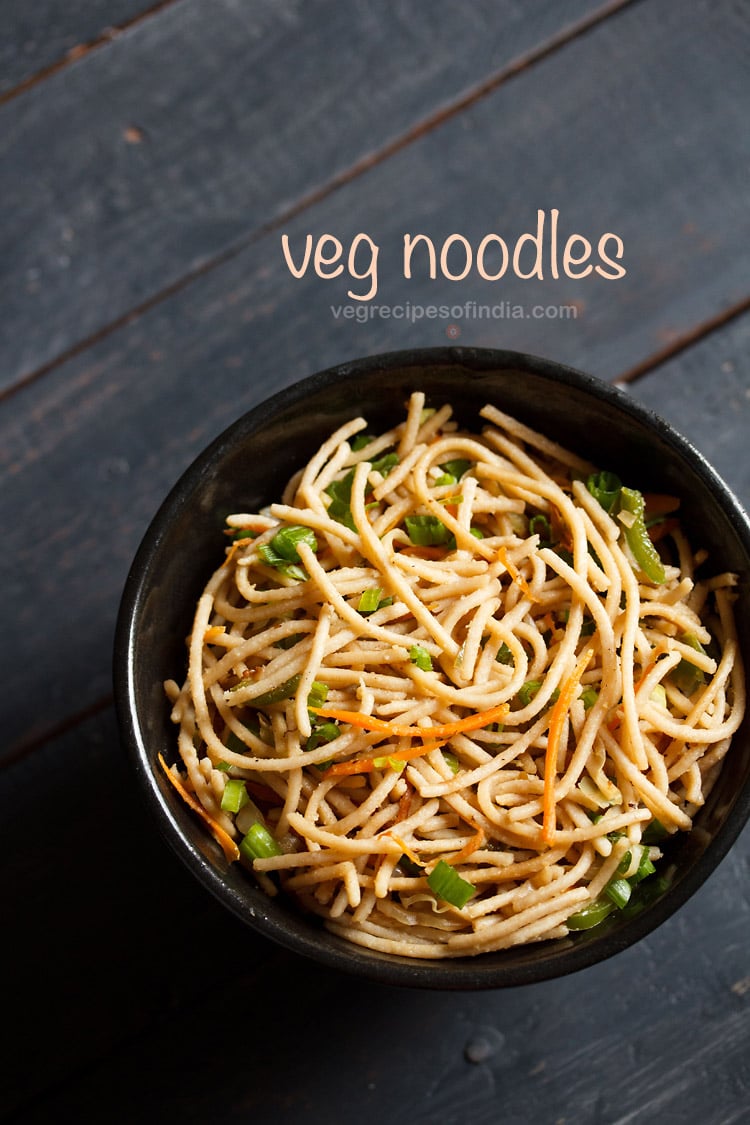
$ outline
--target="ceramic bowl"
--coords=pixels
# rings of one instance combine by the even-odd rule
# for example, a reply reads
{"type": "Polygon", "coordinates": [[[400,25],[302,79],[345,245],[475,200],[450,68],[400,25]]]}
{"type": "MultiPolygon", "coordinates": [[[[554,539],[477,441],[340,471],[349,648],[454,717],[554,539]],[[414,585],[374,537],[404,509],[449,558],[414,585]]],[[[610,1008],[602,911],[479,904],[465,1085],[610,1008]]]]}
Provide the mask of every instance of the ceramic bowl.
{"type": "Polygon", "coordinates": [[[444,989],[498,988],[555,977],[599,962],[638,941],[673,914],[707,879],[738,835],[750,812],[750,739],[747,721],[736,735],[717,784],[690,831],[670,839],[663,862],[673,874],[670,886],[638,915],[613,914],[598,927],[552,941],[461,959],[417,961],[369,951],[340,940],[282,896],[270,899],[239,864],[228,865],[220,849],[172,789],[155,762],[160,751],[173,761],[176,738],[162,684],[168,676],[182,681],[194,603],[216,565],[224,519],[229,511],[253,511],[278,498],[287,480],[338,425],[360,412],[375,430],[403,417],[403,404],[412,390],[424,390],[428,404],[452,403],[459,421],[471,430],[479,427],[478,410],[489,401],[638,487],[680,494],[683,521],[693,542],[708,547],[717,569],[737,571],[741,579],[736,609],[746,668],[750,663],[750,524],[737,500],[697,450],[665,423],[611,384],[552,362],[519,353],[442,347],[367,357],[314,375],[269,398],[236,421],[193,462],[165,500],[144,537],[127,580],[118,621],[114,663],[116,698],[123,739],[145,798],[169,844],[206,889],[253,929],[295,952],[331,966],[391,984],[444,989]]]}

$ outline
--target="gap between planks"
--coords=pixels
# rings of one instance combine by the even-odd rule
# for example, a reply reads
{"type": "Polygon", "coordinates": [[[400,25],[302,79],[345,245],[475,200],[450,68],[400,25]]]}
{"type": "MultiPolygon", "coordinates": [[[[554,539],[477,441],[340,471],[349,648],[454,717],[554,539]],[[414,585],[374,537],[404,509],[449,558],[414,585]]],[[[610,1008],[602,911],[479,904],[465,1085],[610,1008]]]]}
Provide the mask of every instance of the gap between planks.
{"type": "Polygon", "coordinates": [[[671,342],[649,356],[640,363],[620,374],[614,381],[618,385],[633,384],[656,369],[662,364],[683,352],[698,342],[750,311],[750,296],[749,296],[675,337],[671,342]]]}
{"type": "Polygon", "coordinates": [[[78,60],[110,43],[119,35],[180,1],[181,0],[158,0],[153,5],[128,20],[106,27],[93,39],[70,48],[62,57],[26,78],[0,96],[0,107],[16,98],[78,60]]]}

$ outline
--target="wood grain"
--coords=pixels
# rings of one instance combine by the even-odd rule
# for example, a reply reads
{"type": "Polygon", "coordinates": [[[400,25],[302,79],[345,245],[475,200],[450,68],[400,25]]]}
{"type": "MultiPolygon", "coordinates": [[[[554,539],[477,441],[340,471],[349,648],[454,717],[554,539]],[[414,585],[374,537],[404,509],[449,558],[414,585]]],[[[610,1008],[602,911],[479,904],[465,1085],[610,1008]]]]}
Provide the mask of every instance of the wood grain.
{"type": "Polygon", "coordinates": [[[124,1125],[155,1112],[195,1125],[251,1119],[265,1125],[323,1124],[356,1108],[360,1121],[496,1125],[501,1102],[503,1124],[625,1125],[636,1121],[725,1125],[728,1106],[740,1106],[750,1078],[750,974],[746,936],[750,920],[746,873],[750,855],[749,829],[716,873],[683,909],[647,939],[609,961],[564,979],[495,993],[461,995],[397,990],[344,976],[277,949],[243,928],[193,882],[146,819],[117,744],[112,714],[107,711],[4,773],[0,804],[6,892],[18,907],[4,923],[5,945],[13,950],[13,972],[4,987],[4,1014],[14,1033],[3,1054],[2,1113],[27,1125],[58,1119],[124,1125]],[[29,834],[29,793],[40,830],[29,834]]]}
{"type": "Polygon", "coordinates": [[[521,8],[511,0],[479,0],[466,10],[441,0],[420,18],[396,0],[379,5],[377,17],[370,5],[343,5],[333,0],[279,0],[240,5],[233,0],[181,0],[0,109],[0,192],[6,216],[1,249],[3,323],[0,327],[0,387],[24,377],[247,239],[252,233],[341,177],[494,77],[501,76],[587,20],[612,10],[614,0],[533,0],[521,8]]]}
{"type": "MultiPolygon", "coordinates": [[[[0,497],[8,548],[0,558],[0,577],[11,601],[22,650],[3,648],[0,665],[8,689],[1,707],[8,754],[109,692],[109,653],[118,597],[137,543],[162,497],[192,457],[234,418],[272,392],[315,369],[376,351],[446,342],[446,320],[336,319],[331,307],[347,303],[345,281],[294,280],[283,260],[278,232],[270,232],[242,253],[17,394],[0,417],[0,464],[9,482],[0,497]],[[43,712],[24,695],[27,667],[31,660],[46,686],[43,712]]],[[[618,282],[592,281],[579,319],[460,320],[460,343],[527,349],[612,377],[645,358],[668,324],[692,323],[747,281],[742,247],[732,248],[728,223],[738,200],[717,180],[712,194],[723,204],[718,218],[703,193],[691,195],[690,205],[712,229],[717,250],[710,252],[711,286],[701,287],[707,254],[673,222],[673,200],[655,190],[662,173],[656,164],[647,178],[645,171],[622,221],[648,216],[652,238],[633,242],[630,276],[618,282]],[[655,260],[671,263],[669,276],[658,285],[651,274],[655,260]]],[[[363,225],[382,246],[380,306],[454,303],[454,283],[403,277],[399,257],[403,228],[449,231],[468,181],[437,174],[447,153],[456,168],[469,166],[485,148],[495,120],[509,121],[508,87],[402,152],[285,225],[295,248],[308,231],[336,231],[347,240],[363,225]],[[434,184],[428,204],[413,200],[412,183],[434,184]]],[[[521,230],[538,173],[504,160],[500,145],[476,181],[478,215],[497,215],[495,198],[513,198],[514,229],[521,230]]],[[[614,152],[609,150],[598,181],[581,179],[575,170],[586,153],[571,149],[567,140],[545,158],[553,168],[566,147],[566,167],[574,169],[556,198],[582,214],[601,215],[601,190],[614,190],[620,178],[614,152]]],[[[631,135],[653,152],[667,143],[665,134],[693,128],[694,102],[678,98],[650,133],[644,117],[631,135]]],[[[502,290],[509,303],[531,311],[534,301],[578,300],[585,281],[560,287],[516,280],[502,290]]],[[[487,283],[468,277],[460,289],[462,301],[488,302],[487,283]]],[[[532,99],[531,79],[524,73],[513,84],[532,99]]],[[[607,96],[614,113],[622,81],[618,76],[607,96]]],[[[646,34],[642,23],[630,24],[636,49],[646,34]]],[[[617,47],[621,52],[627,14],[618,17],[617,47]]],[[[550,125],[539,134],[553,146],[558,132],[550,125]]],[[[554,55],[539,67],[571,67],[554,55]]],[[[730,327],[730,337],[747,323],[742,317],[730,327]]],[[[713,145],[710,113],[704,141],[713,145]]],[[[631,119],[626,109],[618,122],[623,130],[631,119]]],[[[639,149],[634,142],[625,159],[636,159],[639,149]]],[[[675,38],[676,66],[684,45],[675,38]]],[[[690,168],[702,160],[690,150],[690,168]]],[[[686,167],[679,184],[692,180],[686,167]]],[[[574,42],[562,54],[578,52],[574,42]]],[[[606,24],[591,39],[603,38],[606,24]]]]}
{"type": "Polygon", "coordinates": [[[20,3],[16,0],[0,0],[0,24],[4,30],[0,41],[0,101],[16,89],[45,74],[49,69],[81,56],[93,45],[113,37],[124,25],[163,5],[153,0],[149,3],[145,0],[68,0],[63,5],[57,0],[34,0],[34,4],[20,3]]]}

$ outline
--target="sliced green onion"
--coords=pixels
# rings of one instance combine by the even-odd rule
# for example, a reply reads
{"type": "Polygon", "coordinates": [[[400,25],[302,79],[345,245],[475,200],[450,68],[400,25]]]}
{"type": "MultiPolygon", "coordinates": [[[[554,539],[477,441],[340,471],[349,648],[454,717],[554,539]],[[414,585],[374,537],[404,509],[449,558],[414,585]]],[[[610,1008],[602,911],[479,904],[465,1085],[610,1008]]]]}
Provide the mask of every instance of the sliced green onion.
{"type": "Polygon", "coordinates": [[[214,764],[214,768],[222,772],[229,772],[233,768],[231,764],[225,761],[220,761],[214,764]]]}
{"type": "Polygon", "coordinates": [[[591,475],[587,478],[587,489],[607,512],[612,512],[620,495],[622,483],[616,474],[605,470],[591,475]]]}
{"type": "Polygon", "coordinates": [[[249,799],[244,781],[237,779],[227,779],[221,801],[221,810],[229,812],[236,813],[247,803],[249,799]]]}
{"type": "Polygon", "coordinates": [[[644,879],[655,873],[656,869],[650,858],[648,848],[645,846],[642,850],[637,870],[628,880],[633,888],[644,879]]]}
{"type": "MultiPolygon", "coordinates": [[[[682,658],[675,668],[671,672],[671,678],[676,687],[686,695],[691,695],[697,687],[705,683],[705,675],[702,669],[693,664],[687,658],[682,658]]],[[[696,651],[705,655],[706,651],[694,634],[684,634],[681,640],[696,651]]]]}
{"type": "Polygon", "coordinates": [[[658,819],[654,818],[648,825],[642,834],[641,838],[643,843],[649,845],[655,845],[669,837],[669,832],[665,827],[658,819]]]}
{"type": "Polygon", "coordinates": [[[460,480],[463,475],[468,471],[472,464],[469,459],[456,458],[443,463],[439,466],[444,473],[454,477],[456,481],[460,480]]]}
{"type": "Polygon", "coordinates": [[[358,433],[352,440],[350,444],[352,451],[358,451],[369,445],[374,440],[373,436],[366,433],[358,433]]]}
{"type": "Polygon", "coordinates": [[[391,452],[376,460],[371,463],[371,469],[378,472],[385,478],[390,472],[399,462],[398,456],[395,452],[391,452]]]}
{"type": "Polygon", "coordinates": [[[581,692],[580,697],[584,705],[584,709],[587,710],[594,706],[599,697],[599,692],[594,687],[587,687],[581,692]]]}
{"type": "Polygon", "coordinates": [[[265,826],[259,822],[255,822],[239,844],[239,849],[246,858],[252,861],[256,859],[266,858],[281,855],[282,851],[277,842],[265,826]]]}
{"type": "Polygon", "coordinates": [[[422,870],[421,866],[404,853],[398,861],[398,865],[404,874],[411,877],[421,876],[422,870]]]}
{"type": "Polygon", "coordinates": [[[625,906],[630,898],[632,888],[628,880],[621,877],[615,877],[609,881],[605,887],[603,892],[613,903],[616,907],[621,908],[625,906]]]}
{"type": "Polygon", "coordinates": [[[316,537],[311,528],[298,525],[288,525],[281,528],[270,541],[270,545],[281,557],[290,562],[297,563],[301,562],[297,548],[298,543],[305,543],[313,552],[317,551],[318,546],[316,537]]]}
{"type": "Polygon", "coordinates": [[[262,561],[274,568],[287,577],[296,579],[300,581],[306,581],[308,576],[304,569],[296,563],[290,563],[273,548],[271,544],[262,544],[258,549],[258,554],[262,561]]]}
{"type": "Polygon", "coordinates": [[[323,706],[327,698],[329,689],[327,684],[316,680],[312,682],[308,695],[307,702],[308,708],[319,708],[323,706]]]}
{"type": "Polygon", "coordinates": [[[498,650],[496,657],[496,661],[504,665],[514,664],[514,658],[512,652],[507,643],[503,642],[498,650]]]}
{"type": "Polygon", "coordinates": [[[569,930],[587,930],[601,923],[615,908],[615,904],[608,899],[601,896],[568,917],[565,924],[569,930]]]}
{"type": "Polygon", "coordinates": [[[475,538],[479,540],[484,539],[484,533],[482,529],[476,526],[472,525],[469,529],[469,533],[475,538]]]}
{"type": "Polygon", "coordinates": [[[405,517],[405,522],[407,533],[412,544],[419,546],[446,545],[452,537],[448,528],[436,517],[432,515],[414,515],[405,517]]]}
{"type": "Polygon", "coordinates": [[[275,643],[275,647],[281,648],[283,650],[287,650],[293,647],[306,635],[302,633],[296,633],[282,638],[275,643]]]}
{"type": "Polygon", "coordinates": [[[542,686],[541,681],[535,680],[525,681],[519,690],[518,696],[523,706],[527,706],[538,692],[542,686]]]}
{"type": "Polygon", "coordinates": [[[455,754],[450,751],[442,750],[441,752],[444,759],[449,768],[454,775],[458,773],[460,766],[459,760],[455,754]]]}
{"type": "Polygon", "coordinates": [[[419,645],[414,645],[410,647],[409,653],[410,661],[423,671],[429,671],[433,669],[432,660],[430,654],[425,648],[419,645]]]}
{"type": "Polygon", "coordinates": [[[434,487],[438,487],[452,485],[458,483],[456,477],[449,473],[444,473],[434,480],[433,485],[434,487]]]}
{"type": "Polygon", "coordinates": [[[259,533],[249,528],[240,528],[235,531],[232,537],[234,541],[246,539],[255,539],[259,533]]]}
{"type": "Polygon", "coordinates": [[[659,584],[665,582],[665,570],[659,554],[649,536],[645,524],[644,516],[645,506],[643,495],[639,491],[623,487],[620,491],[620,510],[630,513],[634,518],[630,526],[624,526],[625,539],[640,570],[654,583],[659,584]]]}
{"type": "MultiPolygon", "coordinates": [[[[302,673],[298,673],[276,687],[247,701],[257,707],[263,707],[284,701],[294,695],[299,685],[302,673]]],[[[244,686],[241,681],[238,687],[244,686]]]]}
{"type": "Polygon", "coordinates": [[[311,734],[306,741],[305,750],[310,751],[315,749],[320,745],[325,744],[334,740],[340,735],[340,728],[338,724],[332,721],[327,721],[314,725],[311,734]]]}
{"type": "Polygon", "coordinates": [[[359,613],[368,614],[373,612],[378,609],[382,593],[382,589],[376,586],[366,589],[361,596],[357,608],[359,613]]]}
{"type": "Polygon", "coordinates": [[[458,909],[462,909],[470,899],[476,893],[476,889],[471,883],[459,876],[455,869],[442,860],[440,860],[427,878],[427,883],[435,895],[458,909]]]}
{"type": "Polygon", "coordinates": [[[551,525],[546,515],[540,513],[532,516],[529,520],[529,535],[538,534],[540,541],[540,546],[547,546],[551,544],[552,538],[551,525]]]}

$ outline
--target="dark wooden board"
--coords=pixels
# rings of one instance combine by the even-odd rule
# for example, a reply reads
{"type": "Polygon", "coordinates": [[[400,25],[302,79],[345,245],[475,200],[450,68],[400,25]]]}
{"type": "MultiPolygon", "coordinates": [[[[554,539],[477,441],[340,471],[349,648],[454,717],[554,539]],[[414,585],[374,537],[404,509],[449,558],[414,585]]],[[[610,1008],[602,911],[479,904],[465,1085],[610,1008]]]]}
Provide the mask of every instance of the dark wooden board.
{"type": "Polygon", "coordinates": [[[748,956],[750,829],[688,906],[642,943],[603,964],[564,979],[506,991],[477,994],[402,991],[357,980],[282,951],[243,928],[194,883],[148,822],[117,743],[112,713],[107,710],[5,772],[0,794],[5,896],[12,908],[5,916],[4,1020],[13,1033],[3,1052],[1,1114],[25,1125],[61,1120],[116,1125],[154,1119],[217,1124],[247,1119],[268,1125],[318,1125],[353,1112],[366,1123],[473,1125],[537,1125],[659,1122],[663,1125],[723,1125],[743,1119],[726,1111],[741,1104],[750,1079],[750,967],[748,956]]]}
{"type": "Polygon", "coordinates": [[[0,194],[7,215],[2,248],[4,324],[0,329],[3,386],[51,361],[67,349],[248,238],[255,231],[396,142],[421,123],[568,33],[580,22],[618,6],[610,0],[534,0],[522,9],[510,0],[479,0],[467,12],[444,0],[419,17],[393,0],[377,8],[320,0],[241,5],[229,0],[184,0],[163,10],[0,110],[0,194]]]}
{"type": "Polygon", "coordinates": [[[116,30],[159,5],[142,0],[67,0],[63,5],[57,0],[36,0],[32,3],[15,0],[0,0],[0,25],[4,29],[0,41],[0,97],[7,96],[10,91],[45,71],[84,51],[89,46],[115,34],[116,30]]]}
{"type": "MultiPolygon", "coordinates": [[[[458,319],[459,343],[530,349],[612,378],[644,363],[674,334],[693,330],[748,292],[739,195],[729,170],[747,129],[731,94],[740,53],[729,35],[733,19],[706,25],[703,39],[679,17],[679,5],[669,0],[624,11],[540,62],[468,109],[283,225],[296,250],[308,232],[334,231],[345,241],[364,229],[382,246],[378,307],[496,301],[524,308],[524,319],[458,319]],[[618,281],[509,281],[498,289],[472,275],[459,286],[417,275],[406,281],[400,260],[401,234],[425,229],[438,238],[462,224],[472,237],[496,224],[519,233],[534,216],[537,201],[549,199],[551,181],[562,213],[584,231],[603,224],[621,228],[629,253],[629,275],[618,281]],[[591,88],[578,77],[589,57],[622,60],[599,83],[599,130],[587,113],[591,88]],[[580,302],[580,317],[568,320],[531,316],[534,303],[580,302]],[[706,42],[727,38],[721,73],[701,79],[706,42]],[[638,167],[616,209],[609,201],[622,190],[620,167],[638,167]],[[687,213],[712,236],[700,240],[685,229],[687,213]],[[567,100],[547,101],[548,88],[566,88],[567,100]],[[703,174],[709,151],[714,171],[703,174]],[[728,175],[714,174],[723,161],[728,175]]],[[[270,231],[239,254],[14,395],[0,418],[0,461],[9,479],[0,501],[8,548],[0,559],[0,577],[14,605],[23,653],[6,645],[0,658],[6,691],[1,713],[8,751],[109,693],[109,652],[117,599],[136,545],[163,495],[195,453],[232,419],[268,394],[321,366],[389,348],[446,343],[447,320],[336,319],[331,306],[357,305],[357,316],[369,307],[345,297],[349,282],[293,278],[283,261],[279,231],[270,231]],[[30,660],[46,687],[43,710],[23,690],[30,660]]]]}

